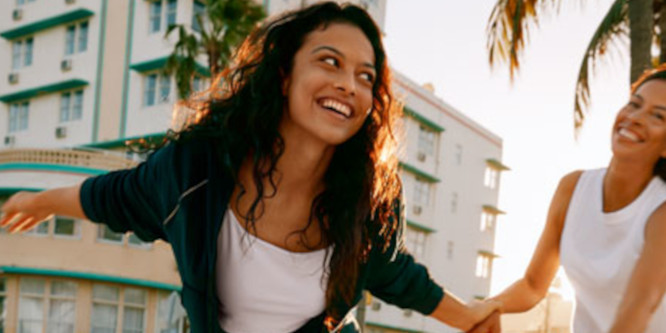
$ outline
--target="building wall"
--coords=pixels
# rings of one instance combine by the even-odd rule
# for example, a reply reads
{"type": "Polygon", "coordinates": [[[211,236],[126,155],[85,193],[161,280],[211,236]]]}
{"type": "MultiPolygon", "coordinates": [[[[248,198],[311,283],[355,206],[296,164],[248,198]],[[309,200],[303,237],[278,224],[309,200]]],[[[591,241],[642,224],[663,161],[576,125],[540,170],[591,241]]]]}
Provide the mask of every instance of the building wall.
{"type": "MultiPolygon", "coordinates": [[[[56,1],[47,6],[39,2],[31,2],[20,7],[24,17],[18,21],[8,19],[0,20],[0,28],[2,32],[82,8],[96,12],[91,17],[50,28],[27,36],[33,36],[34,42],[32,65],[16,70],[12,69],[12,40],[0,39],[0,65],[0,93],[4,95],[71,79],[81,79],[87,81],[88,85],[84,87],[83,119],[63,123],[59,122],[60,94],[65,91],[56,92],[29,99],[30,105],[28,130],[10,134],[15,137],[15,147],[41,146],[47,147],[70,146],[89,142],[92,136],[97,72],[97,58],[100,46],[98,38],[100,31],[100,11],[103,0],[80,0],[68,5],[63,1],[56,1]],[[76,24],[88,20],[89,25],[87,51],[65,56],[65,39],[66,27],[70,24],[76,24]],[[59,126],[67,127],[67,137],[56,140],[55,129],[59,126]],[[68,71],[61,71],[61,61],[65,59],[72,59],[72,69],[68,71]],[[18,84],[10,84],[7,79],[9,73],[18,73],[19,80],[18,84]]],[[[4,138],[8,133],[8,121],[9,105],[4,103],[0,106],[3,115],[0,125],[0,136],[4,138]]],[[[0,4],[0,12],[10,15],[16,7],[14,1],[5,1],[0,4]]]]}

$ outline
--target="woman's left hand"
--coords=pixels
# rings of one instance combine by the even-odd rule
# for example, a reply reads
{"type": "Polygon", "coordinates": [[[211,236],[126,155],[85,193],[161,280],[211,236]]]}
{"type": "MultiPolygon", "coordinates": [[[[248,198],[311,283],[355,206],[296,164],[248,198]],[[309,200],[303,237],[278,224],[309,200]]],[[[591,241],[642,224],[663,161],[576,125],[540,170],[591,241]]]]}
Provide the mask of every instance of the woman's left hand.
{"type": "Polygon", "coordinates": [[[479,323],[478,323],[470,330],[466,333],[497,333],[501,332],[500,311],[496,310],[479,323]]]}

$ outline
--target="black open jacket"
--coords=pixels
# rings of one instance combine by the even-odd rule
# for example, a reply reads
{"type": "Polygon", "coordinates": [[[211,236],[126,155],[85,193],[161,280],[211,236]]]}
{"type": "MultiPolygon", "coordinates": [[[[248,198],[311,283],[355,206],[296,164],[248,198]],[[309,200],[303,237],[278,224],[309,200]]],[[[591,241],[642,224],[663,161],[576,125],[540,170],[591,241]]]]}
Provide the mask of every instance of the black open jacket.
{"type": "MultiPolygon", "coordinates": [[[[133,231],[138,237],[146,241],[161,239],[171,244],[182,282],[181,300],[190,320],[192,332],[222,332],[218,324],[219,301],[216,293],[215,272],[217,249],[217,238],[234,184],[230,176],[225,173],[213,141],[209,139],[197,139],[182,143],[170,143],[150,156],[147,161],[132,169],[117,171],[87,179],[81,186],[80,199],[85,215],[92,221],[106,224],[115,232],[133,231]]],[[[336,301],[334,307],[341,316],[339,328],[343,332],[359,332],[351,311],[361,298],[363,290],[367,290],[380,299],[403,308],[410,308],[425,314],[432,313],[444,295],[443,289],[432,281],[425,267],[415,262],[412,256],[405,251],[403,243],[404,217],[401,213],[400,229],[393,235],[388,250],[383,251],[381,246],[373,247],[366,262],[361,263],[354,302],[349,304],[340,299],[336,301]]],[[[312,319],[296,332],[326,332],[323,322],[325,317],[324,313],[312,319]]],[[[385,244],[384,239],[378,239],[374,244],[385,244]]]]}

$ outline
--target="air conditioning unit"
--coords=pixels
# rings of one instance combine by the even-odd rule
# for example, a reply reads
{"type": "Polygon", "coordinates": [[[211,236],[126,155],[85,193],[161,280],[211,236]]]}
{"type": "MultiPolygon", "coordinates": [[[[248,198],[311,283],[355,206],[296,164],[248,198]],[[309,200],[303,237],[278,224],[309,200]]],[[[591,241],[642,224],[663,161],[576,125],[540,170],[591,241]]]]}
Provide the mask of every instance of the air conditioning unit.
{"type": "Polygon", "coordinates": [[[411,317],[413,313],[414,312],[410,309],[405,310],[403,311],[403,315],[406,317],[411,317]]]}
{"type": "Polygon", "coordinates": [[[15,137],[13,136],[5,136],[4,140],[4,144],[7,146],[12,146],[15,142],[15,137]]]}
{"type": "Polygon", "coordinates": [[[22,19],[23,15],[23,10],[21,9],[14,9],[12,13],[12,16],[14,21],[18,21],[22,19]]]}
{"type": "Polygon", "coordinates": [[[77,1],[73,0],[65,0],[65,3],[68,4],[73,4],[77,1]]]}
{"type": "Polygon", "coordinates": [[[8,76],[8,82],[11,84],[17,84],[19,81],[19,74],[17,73],[10,73],[8,76]]]}
{"type": "Polygon", "coordinates": [[[413,213],[416,215],[420,215],[422,212],[422,207],[419,205],[414,205],[413,208],[413,213]]]}
{"type": "Polygon", "coordinates": [[[68,71],[72,69],[72,59],[65,59],[61,61],[61,70],[64,71],[68,71]]]}
{"type": "Polygon", "coordinates": [[[377,302],[373,302],[371,306],[371,309],[375,311],[377,311],[381,309],[381,303],[377,302]]]}
{"type": "Polygon", "coordinates": [[[423,152],[418,152],[417,157],[418,161],[424,162],[426,161],[426,157],[427,155],[423,152]]]}
{"type": "Polygon", "coordinates": [[[55,133],[56,138],[65,138],[67,135],[67,128],[63,126],[60,126],[56,128],[55,133]]]}

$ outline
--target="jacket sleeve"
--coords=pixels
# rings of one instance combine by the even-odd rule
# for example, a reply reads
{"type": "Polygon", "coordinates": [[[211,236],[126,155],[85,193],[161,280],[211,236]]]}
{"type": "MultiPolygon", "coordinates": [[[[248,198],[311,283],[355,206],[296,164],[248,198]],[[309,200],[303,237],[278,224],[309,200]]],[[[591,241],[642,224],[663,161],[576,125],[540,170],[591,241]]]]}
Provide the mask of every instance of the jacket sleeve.
{"type": "Polygon", "coordinates": [[[413,309],[425,315],[431,314],[444,296],[444,290],[430,276],[426,267],[414,261],[413,257],[404,246],[404,233],[406,227],[403,204],[399,202],[396,215],[400,219],[398,228],[391,237],[388,248],[384,251],[381,245],[386,238],[380,237],[380,243],[376,242],[373,247],[369,261],[369,273],[366,288],[375,296],[386,302],[400,307],[413,309]]]}
{"type": "Polygon", "coordinates": [[[176,171],[179,163],[178,149],[179,143],[170,143],[153,153],[146,161],[131,169],[115,171],[107,174],[87,179],[81,186],[80,195],[80,201],[84,212],[88,219],[94,222],[106,224],[110,229],[116,232],[123,232],[132,231],[140,238],[145,241],[151,241],[157,239],[167,240],[163,223],[175,206],[180,192],[177,184],[179,177],[176,171]]]}

